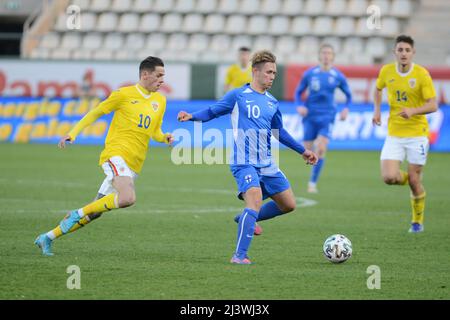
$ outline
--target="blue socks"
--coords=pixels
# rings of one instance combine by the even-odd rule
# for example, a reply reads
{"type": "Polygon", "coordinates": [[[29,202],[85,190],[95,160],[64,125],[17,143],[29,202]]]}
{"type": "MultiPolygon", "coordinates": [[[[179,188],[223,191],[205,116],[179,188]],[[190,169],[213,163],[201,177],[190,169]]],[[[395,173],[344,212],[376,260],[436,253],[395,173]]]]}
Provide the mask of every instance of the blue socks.
{"type": "MultiPolygon", "coordinates": [[[[258,215],[257,221],[261,221],[271,219],[275,217],[283,214],[283,213],[278,207],[274,201],[270,201],[266,203],[261,207],[261,208],[258,215]]],[[[239,222],[239,220],[242,214],[239,214],[234,217],[235,222],[239,222]]]]}
{"type": "Polygon", "coordinates": [[[236,256],[241,259],[245,258],[246,256],[254,234],[255,224],[258,217],[258,213],[250,208],[245,208],[243,212],[240,216],[238,225],[237,242],[235,253],[236,256]]]}
{"type": "Polygon", "coordinates": [[[325,160],[324,158],[319,158],[317,164],[312,167],[310,182],[315,183],[317,183],[317,181],[321,172],[322,168],[324,164],[325,160]]]}

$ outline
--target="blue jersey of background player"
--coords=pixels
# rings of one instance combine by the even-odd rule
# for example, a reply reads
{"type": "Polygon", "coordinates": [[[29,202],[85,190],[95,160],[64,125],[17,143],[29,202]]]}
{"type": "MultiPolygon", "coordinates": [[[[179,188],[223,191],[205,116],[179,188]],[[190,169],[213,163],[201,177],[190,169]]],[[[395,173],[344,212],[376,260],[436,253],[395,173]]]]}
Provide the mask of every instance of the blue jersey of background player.
{"type": "Polygon", "coordinates": [[[271,52],[265,51],[256,52],[252,59],[252,82],[240,88],[235,89],[226,94],[222,99],[210,107],[191,114],[181,111],[178,115],[179,121],[200,121],[205,122],[226,114],[231,114],[231,121],[233,129],[233,155],[230,168],[238,187],[239,198],[245,201],[246,208],[234,218],[238,225],[237,244],[231,262],[239,264],[251,264],[247,254],[254,233],[258,234],[256,221],[271,219],[277,216],[294,210],[296,206],[296,200],[288,181],[271,158],[271,139],[272,133],[282,143],[301,154],[308,164],[315,164],[318,158],[312,151],[307,150],[293,139],[283,127],[281,114],[278,107],[278,101],[266,90],[271,87],[276,75],[275,57],[271,52]],[[269,196],[272,200],[262,205],[263,200],[269,196]]]}
{"type": "MultiPolygon", "coordinates": [[[[340,88],[346,96],[346,106],[351,105],[352,96],[345,76],[337,69],[332,66],[334,58],[334,51],[332,46],[325,44],[320,47],[319,54],[320,65],[309,69],[305,73],[295,92],[295,102],[298,107],[297,110],[303,118],[304,136],[304,144],[307,149],[313,150],[314,146],[319,159],[316,165],[313,166],[308,184],[308,192],[317,193],[317,183],[319,176],[324,164],[325,155],[330,137],[332,127],[337,111],[334,99],[335,88],[340,88]],[[302,104],[301,95],[309,87],[309,94],[303,106],[302,104]]],[[[345,120],[348,114],[348,108],[346,107],[340,112],[340,119],[345,120]]]]}

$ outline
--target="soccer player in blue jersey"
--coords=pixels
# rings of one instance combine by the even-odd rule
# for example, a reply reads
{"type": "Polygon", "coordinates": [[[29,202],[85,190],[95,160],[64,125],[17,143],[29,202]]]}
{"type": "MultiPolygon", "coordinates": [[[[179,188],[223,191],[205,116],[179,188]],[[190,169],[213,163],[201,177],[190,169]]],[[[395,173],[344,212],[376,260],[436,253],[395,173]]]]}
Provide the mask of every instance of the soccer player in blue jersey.
{"type": "Polygon", "coordinates": [[[230,168],[238,187],[238,197],[245,202],[245,210],[235,218],[238,223],[237,245],[230,263],[239,264],[252,264],[247,255],[255,230],[256,222],[273,218],[279,215],[293,211],[296,206],[296,201],[292,190],[287,179],[271,158],[271,138],[272,134],[282,143],[299,153],[308,164],[315,164],[318,160],[314,152],[307,150],[300,144],[295,141],[283,127],[282,118],[279,108],[278,102],[267,90],[271,87],[276,75],[276,58],[270,51],[261,51],[254,54],[252,58],[252,79],[251,83],[230,91],[219,101],[208,108],[190,114],[182,110],[178,115],[178,121],[200,121],[205,122],[226,114],[231,114],[231,121],[234,134],[232,158],[230,162],[230,168]],[[269,197],[273,200],[263,204],[263,200],[269,197]]]}
{"type": "Polygon", "coordinates": [[[308,192],[313,193],[318,193],[317,183],[325,161],[325,156],[337,110],[334,100],[335,89],[340,88],[346,97],[346,106],[340,113],[340,120],[344,121],[348,114],[348,107],[351,103],[352,99],[352,95],[345,77],[339,70],[333,67],[334,53],[333,47],[328,44],[324,44],[320,47],[319,54],[320,65],[310,68],[305,72],[301,81],[297,87],[295,93],[295,102],[298,107],[297,111],[303,117],[304,137],[304,144],[307,149],[313,150],[314,148],[318,156],[318,160],[317,164],[313,166],[308,186],[308,192]],[[309,94],[304,104],[300,98],[303,93],[309,87],[309,94]]]}

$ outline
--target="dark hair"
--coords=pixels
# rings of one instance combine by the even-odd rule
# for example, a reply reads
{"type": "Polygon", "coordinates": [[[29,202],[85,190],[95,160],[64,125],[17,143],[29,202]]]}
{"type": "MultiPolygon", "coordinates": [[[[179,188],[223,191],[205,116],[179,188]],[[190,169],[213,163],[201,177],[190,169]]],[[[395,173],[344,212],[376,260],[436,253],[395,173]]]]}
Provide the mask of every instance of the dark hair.
{"type": "Polygon", "coordinates": [[[147,70],[151,72],[154,71],[157,66],[165,67],[163,62],[160,58],[151,56],[149,56],[140,63],[139,70],[139,75],[143,74],[142,73],[142,71],[147,70]]]}
{"type": "Polygon", "coordinates": [[[396,43],[396,45],[401,42],[407,43],[411,45],[411,47],[414,47],[414,39],[413,41],[412,37],[405,35],[399,35],[396,39],[395,45],[396,43]]]}
{"type": "Polygon", "coordinates": [[[243,46],[244,47],[240,47],[238,51],[241,52],[250,52],[250,48],[243,46]]]}

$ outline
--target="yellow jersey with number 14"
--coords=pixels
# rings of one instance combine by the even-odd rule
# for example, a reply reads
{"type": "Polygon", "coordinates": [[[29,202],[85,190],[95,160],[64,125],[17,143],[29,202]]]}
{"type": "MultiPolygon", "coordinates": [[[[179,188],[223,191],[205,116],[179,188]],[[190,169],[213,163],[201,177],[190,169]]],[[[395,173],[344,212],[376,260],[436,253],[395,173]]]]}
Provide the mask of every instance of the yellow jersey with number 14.
{"type": "Polygon", "coordinates": [[[105,147],[100,156],[99,165],[103,163],[113,156],[121,156],[130,168],[138,174],[141,170],[147,153],[149,141],[151,138],[159,142],[164,142],[164,135],[161,130],[162,121],[166,106],[166,98],[161,94],[157,92],[149,92],[137,83],[135,86],[124,87],[112,92],[110,96],[96,107],[101,109],[104,114],[115,112],[111,122],[105,142],[105,147]]]}
{"type": "Polygon", "coordinates": [[[381,68],[376,84],[377,89],[381,90],[386,87],[388,95],[388,101],[390,108],[390,113],[388,123],[388,135],[398,137],[407,137],[428,136],[428,123],[425,115],[414,115],[409,119],[405,119],[398,115],[403,108],[415,108],[423,106],[427,100],[437,96],[430,76],[427,70],[421,66],[416,64],[412,64],[410,69],[406,74],[399,71],[396,63],[390,63],[381,68]]]}

